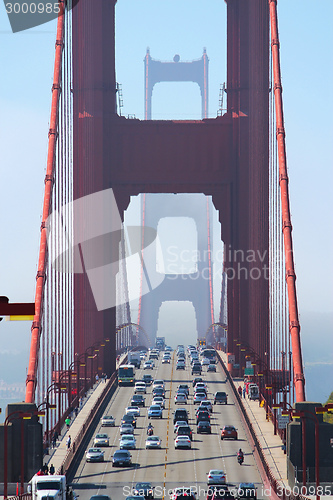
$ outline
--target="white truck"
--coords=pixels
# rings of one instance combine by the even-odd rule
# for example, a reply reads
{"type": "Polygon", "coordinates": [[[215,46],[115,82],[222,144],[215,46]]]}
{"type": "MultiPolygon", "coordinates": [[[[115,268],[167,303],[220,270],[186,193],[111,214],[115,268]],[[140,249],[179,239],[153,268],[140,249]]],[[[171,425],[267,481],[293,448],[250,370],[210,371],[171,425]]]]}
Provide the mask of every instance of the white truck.
{"type": "Polygon", "coordinates": [[[128,354],[128,364],[132,364],[133,365],[137,368],[140,368],[141,363],[140,352],[138,351],[130,351],[128,354]]]}
{"type": "Polygon", "coordinates": [[[66,486],[66,475],[34,475],[30,481],[28,487],[28,493],[31,493],[32,497],[32,500],[74,500],[76,497],[71,487],[66,486]]]}

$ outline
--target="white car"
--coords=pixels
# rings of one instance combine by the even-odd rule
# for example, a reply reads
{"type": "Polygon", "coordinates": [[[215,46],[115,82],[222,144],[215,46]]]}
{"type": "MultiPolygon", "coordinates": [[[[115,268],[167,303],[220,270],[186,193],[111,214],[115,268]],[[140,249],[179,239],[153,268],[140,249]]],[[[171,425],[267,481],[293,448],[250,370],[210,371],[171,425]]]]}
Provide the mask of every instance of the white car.
{"type": "Polygon", "coordinates": [[[182,404],[187,404],[187,399],[186,395],[181,393],[177,393],[174,399],[175,404],[181,403],[182,404]]]}
{"type": "Polygon", "coordinates": [[[206,391],[207,393],[208,391],[208,390],[207,386],[205,382],[198,382],[195,384],[194,391],[195,391],[199,389],[202,389],[206,391]]]}
{"type": "Polygon", "coordinates": [[[97,434],[94,439],[93,445],[94,447],[109,446],[109,436],[106,434],[97,434]]]}
{"type": "Polygon", "coordinates": [[[209,400],[205,400],[200,403],[200,409],[201,407],[203,408],[207,408],[211,414],[212,410],[213,412],[213,407],[211,402],[209,400]]]}
{"type": "Polygon", "coordinates": [[[191,441],[189,437],[190,436],[180,435],[175,439],[175,449],[182,448],[187,448],[191,449],[191,441]]]}
{"type": "Polygon", "coordinates": [[[201,365],[203,366],[211,364],[210,363],[210,359],[208,358],[203,358],[201,361],[201,365]]]}
{"type": "Polygon", "coordinates": [[[114,427],[115,425],[115,418],[111,415],[108,416],[106,415],[102,417],[101,422],[102,427],[114,427]]]}
{"type": "Polygon", "coordinates": [[[153,383],[153,384],[152,388],[154,389],[156,387],[162,387],[165,391],[165,385],[164,380],[160,379],[156,379],[153,383]]]}
{"type": "Polygon", "coordinates": [[[134,393],[136,394],[140,393],[138,394],[146,393],[146,386],[145,382],[136,382],[135,384],[134,393]]]}
{"type": "Polygon", "coordinates": [[[226,482],[226,476],[224,471],[223,470],[219,470],[213,469],[212,471],[211,469],[207,475],[207,484],[225,484],[226,482]]]}
{"type": "Polygon", "coordinates": [[[165,399],[161,396],[155,396],[152,401],[152,405],[160,405],[164,410],[165,406],[165,399]]]}
{"type": "Polygon", "coordinates": [[[140,408],[137,406],[130,406],[126,408],[126,414],[130,414],[136,417],[140,416],[140,408]]]}
{"type": "Polygon", "coordinates": [[[136,445],[136,440],[133,434],[125,434],[121,436],[120,443],[119,445],[120,449],[135,449],[136,445]]]}
{"type": "Polygon", "coordinates": [[[153,436],[155,435],[147,437],[145,445],[146,450],[147,449],[154,449],[152,448],[160,449],[161,447],[161,442],[162,440],[157,436],[153,436]]]}
{"type": "Polygon", "coordinates": [[[179,426],[189,425],[188,424],[188,422],[186,421],[176,421],[176,423],[174,425],[174,432],[176,432],[179,426]]]}
{"type": "Polygon", "coordinates": [[[207,396],[203,393],[196,393],[193,398],[194,405],[195,404],[197,404],[202,402],[203,401],[207,400],[207,396]]]}

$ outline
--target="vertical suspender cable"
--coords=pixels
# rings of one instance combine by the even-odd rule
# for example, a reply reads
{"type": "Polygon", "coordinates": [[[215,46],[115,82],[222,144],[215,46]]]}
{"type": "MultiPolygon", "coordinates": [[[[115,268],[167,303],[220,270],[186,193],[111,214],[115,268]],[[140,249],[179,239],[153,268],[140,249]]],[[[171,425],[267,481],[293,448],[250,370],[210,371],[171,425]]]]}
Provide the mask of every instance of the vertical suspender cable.
{"type": "Polygon", "coordinates": [[[47,261],[47,238],[46,221],[50,213],[51,200],[52,192],[58,130],[58,121],[59,101],[61,90],[61,68],[63,44],[64,14],[64,5],[63,0],[59,0],[60,11],[58,16],[55,57],[53,86],[52,87],[52,99],[47,162],[41,231],[40,245],[37,276],[36,281],[35,306],[35,314],[32,326],[32,332],[30,353],[26,385],[26,390],[25,401],[28,403],[33,403],[35,398],[35,391],[37,378],[38,356],[40,342],[41,326],[41,321],[43,313],[43,302],[45,279],[45,272],[47,261]]]}
{"type": "Polygon", "coordinates": [[[277,11],[277,0],[269,0],[271,28],[271,38],[274,80],[274,91],[276,115],[276,129],[279,165],[279,178],[281,199],[282,219],[282,227],[284,243],[286,274],[286,278],[288,293],[290,332],[292,347],[294,374],[294,382],[297,402],[305,401],[305,381],[304,377],[300,339],[300,329],[295,281],[296,279],[293,256],[292,231],[289,201],[288,179],[285,144],[285,136],[283,112],[282,90],[280,70],[279,38],[278,34],[277,11]]]}

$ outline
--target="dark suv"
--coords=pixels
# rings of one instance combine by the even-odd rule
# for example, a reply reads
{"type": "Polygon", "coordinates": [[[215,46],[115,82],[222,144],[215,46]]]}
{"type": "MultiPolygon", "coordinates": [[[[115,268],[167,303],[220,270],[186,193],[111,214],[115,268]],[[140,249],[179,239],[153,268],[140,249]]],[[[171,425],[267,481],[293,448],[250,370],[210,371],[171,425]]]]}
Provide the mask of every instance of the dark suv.
{"type": "Polygon", "coordinates": [[[196,373],[197,373],[201,374],[202,372],[202,367],[200,363],[195,362],[192,366],[192,375],[196,373]]]}
{"type": "Polygon", "coordinates": [[[191,426],[185,425],[180,425],[182,426],[178,426],[176,433],[177,436],[184,435],[189,437],[192,442],[192,431],[190,427],[191,426]]]}
{"type": "Polygon", "coordinates": [[[144,374],[142,378],[142,379],[146,384],[147,385],[151,385],[151,384],[153,380],[153,378],[151,374],[144,374]]]}
{"type": "Polygon", "coordinates": [[[140,406],[145,407],[145,398],[141,395],[136,394],[132,396],[131,403],[132,406],[140,406]]]}
{"type": "Polygon", "coordinates": [[[215,393],[214,398],[214,405],[217,404],[227,404],[227,399],[228,395],[225,392],[219,391],[215,393]]]}
{"type": "Polygon", "coordinates": [[[208,412],[204,411],[201,411],[197,413],[196,418],[196,423],[198,424],[199,421],[205,421],[210,422],[210,414],[208,412]]]}
{"type": "Polygon", "coordinates": [[[188,422],[188,413],[186,409],[184,408],[177,408],[174,413],[173,421],[174,425],[177,421],[184,421],[188,422]]]}

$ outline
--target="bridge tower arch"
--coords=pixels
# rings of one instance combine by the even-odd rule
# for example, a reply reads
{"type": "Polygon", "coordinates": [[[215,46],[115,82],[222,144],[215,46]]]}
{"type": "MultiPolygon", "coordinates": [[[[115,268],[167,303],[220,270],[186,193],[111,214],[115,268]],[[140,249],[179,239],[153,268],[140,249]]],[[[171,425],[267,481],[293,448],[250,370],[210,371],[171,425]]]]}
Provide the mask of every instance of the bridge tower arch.
{"type": "MultiPolygon", "coordinates": [[[[197,271],[188,274],[182,273],[166,273],[162,282],[155,289],[150,289],[149,281],[144,281],[144,287],[140,301],[139,315],[140,315],[139,323],[149,335],[152,344],[154,344],[157,329],[159,313],[162,303],[172,301],[188,301],[193,304],[196,315],[198,336],[203,336],[209,325],[213,322],[212,297],[212,285],[210,265],[210,243],[209,227],[207,223],[207,199],[204,195],[172,194],[157,195],[151,194],[145,196],[145,225],[157,231],[159,221],[165,217],[189,217],[194,220],[197,232],[197,271]]],[[[156,251],[148,264],[150,268],[144,270],[150,278],[156,272],[156,251]]]]}

